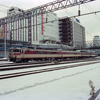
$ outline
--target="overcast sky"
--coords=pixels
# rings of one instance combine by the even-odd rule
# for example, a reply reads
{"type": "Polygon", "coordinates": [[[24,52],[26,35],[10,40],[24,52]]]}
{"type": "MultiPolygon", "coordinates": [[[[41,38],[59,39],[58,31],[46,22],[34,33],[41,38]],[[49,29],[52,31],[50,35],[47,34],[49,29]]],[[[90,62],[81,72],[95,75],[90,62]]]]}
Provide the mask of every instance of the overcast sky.
{"type": "MultiPolygon", "coordinates": [[[[33,8],[40,5],[48,3],[53,1],[55,0],[0,0],[0,18],[7,16],[6,13],[8,8],[7,7],[11,7],[14,6],[18,7],[24,10],[29,10],[27,9],[33,8]],[[8,6],[6,7],[5,7],[3,6],[2,5],[8,6]]],[[[92,38],[96,35],[100,35],[100,13],[98,13],[96,14],[89,15],[78,17],[77,17],[80,21],[83,26],[85,27],[86,33],[86,41],[90,41],[94,39],[92,38]]],[[[95,11],[100,11],[100,0],[96,0],[85,4],[83,4],[80,6],[81,12],[81,14],[95,11]]],[[[62,17],[69,16],[69,17],[75,15],[79,14],[78,13],[78,8],[80,7],[76,6],[75,7],[71,7],[67,9],[65,9],[55,12],[56,13],[58,17],[62,17]]]]}

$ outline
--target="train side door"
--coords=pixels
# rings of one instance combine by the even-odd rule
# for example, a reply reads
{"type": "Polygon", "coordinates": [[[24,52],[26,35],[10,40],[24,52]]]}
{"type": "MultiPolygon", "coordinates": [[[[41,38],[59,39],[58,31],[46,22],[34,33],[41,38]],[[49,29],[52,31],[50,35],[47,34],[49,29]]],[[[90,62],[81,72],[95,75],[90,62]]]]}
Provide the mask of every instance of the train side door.
{"type": "Polygon", "coordinates": [[[21,49],[20,53],[21,51],[21,58],[25,57],[24,56],[24,50],[21,49]]]}

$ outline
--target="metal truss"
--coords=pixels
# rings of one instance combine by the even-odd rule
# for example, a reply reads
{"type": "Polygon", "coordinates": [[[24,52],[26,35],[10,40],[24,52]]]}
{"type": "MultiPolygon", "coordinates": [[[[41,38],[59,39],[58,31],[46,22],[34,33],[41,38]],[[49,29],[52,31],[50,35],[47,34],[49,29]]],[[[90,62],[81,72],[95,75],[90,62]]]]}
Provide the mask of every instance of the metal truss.
{"type": "Polygon", "coordinates": [[[23,19],[23,17],[28,17],[36,15],[43,13],[51,12],[59,10],[66,8],[72,7],[78,5],[86,3],[93,1],[95,0],[58,0],[53,2],[52,2],[39,6],[28,10],[22,13],[16,14],[13,15],[8,17],[2,18],[0,20],[0,25],[5,24],[3,23],[8,23],[12,21],[16,20],[20,18],[21,19],[23,19]],[[42,10],[44,12],[41,12],[41,8],[42,10]]]}

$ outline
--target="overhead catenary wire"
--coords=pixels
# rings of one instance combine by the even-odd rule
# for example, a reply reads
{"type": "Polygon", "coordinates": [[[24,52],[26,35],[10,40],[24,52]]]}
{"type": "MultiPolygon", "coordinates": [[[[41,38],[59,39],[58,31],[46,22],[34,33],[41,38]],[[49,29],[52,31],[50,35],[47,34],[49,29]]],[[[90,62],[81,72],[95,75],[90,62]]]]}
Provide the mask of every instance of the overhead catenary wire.
{"type": "MultiPolygon", "coordinates": [[[[92,10],[90,11],[94,11],[88,4],[86,5],[92,10]]],[[[98,18],[100,21],[100,17],[99,16],[95,14],[98,18]]]]}
{"type": "MultiPolygon", "coordinates": [[[[92,10],[93,13],[94,10],[88,5],[84,4],[88,9],[91,13],[92,10]]],[[[95,12],[94,14],[96,15],[94,15],[97,20],[100,21],[100,20],[97,16],[95,12]]]]}
{"type": "Polygon", "coordinates": [[[2,4],[0,4],[0,6],[8,8],[11,8],[2,4]]]}
{"type": "MultiPolygon", "coordinates": [[[[88,9],[91,12],[92,11],[93,12],[94,10],[88,4],[84,4],[88,9]]],[[[94,16],[100,22],[100,18],[96,15],[96,13],[93,13],[94,14],[94,16]]],[[[87,34],[88,36],[93,38],[89,32],[87,32],[88,34],[87,34]],[[89,34],[89,35],[88,34],[89,34]]]]}
{"type": "Polygon", "coordinates": [[[89,33],[91,32],[86,31],[87,35],[91,38],[93,38],[91,34],[89,33]]]}
{"type": "Polygon", "coordinates": [[[69,10],[65,9],[64,10],[68,15],[70,18],[71,14],[67,11],[69,10]]]}
{"type": "Polygon", "coordinates": [[[7,13],[6,11],[0,10],[0,12],[7,13]]]}
{"type": "Polygon", "coordinates": [[[0,9],[1,7],[0,12],[5,13],[7,13],[7,9],[11,7],[6,6],[2,4],[0,4],[0,9]]]}

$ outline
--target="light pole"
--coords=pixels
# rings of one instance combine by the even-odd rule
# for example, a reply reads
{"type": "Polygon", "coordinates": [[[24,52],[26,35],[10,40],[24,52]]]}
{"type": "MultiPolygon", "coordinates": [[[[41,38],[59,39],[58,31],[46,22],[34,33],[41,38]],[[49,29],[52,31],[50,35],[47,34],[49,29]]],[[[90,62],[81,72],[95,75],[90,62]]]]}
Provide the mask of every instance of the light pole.
{"type": "MultiPolygon", "coordinates": [[[[5,45],[5,51],[4,58],[6,58],[6,34],[4,34],[5,43],[4,41],[5,45]]],[[[6,32],[5,31],[5,33],[6,33],[6,32]]]]}

